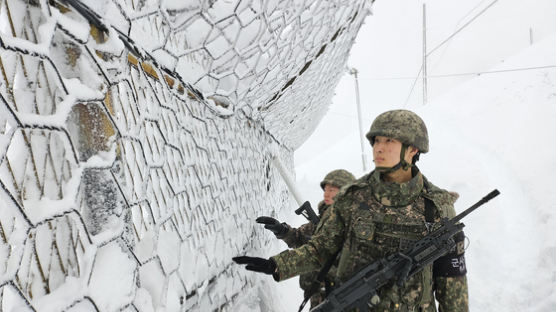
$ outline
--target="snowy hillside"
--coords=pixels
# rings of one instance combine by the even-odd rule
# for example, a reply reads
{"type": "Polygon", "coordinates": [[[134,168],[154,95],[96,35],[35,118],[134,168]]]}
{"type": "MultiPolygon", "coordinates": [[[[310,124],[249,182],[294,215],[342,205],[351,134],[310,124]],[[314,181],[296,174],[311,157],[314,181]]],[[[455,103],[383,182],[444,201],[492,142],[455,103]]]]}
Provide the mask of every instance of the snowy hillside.
{"type": "MultiPolygon", "coordinates": [[[[444,188],[458,192],[461,198],[455,204],[459,213],[496,187],[502,194],[464,219],[465,232],[469,239],[467,253],[471,311],[553,311],[556,304],[556,237],[556,199],[552,194],[555,186],[556,164],[553,144],[556,134],[556,67],[530,70],[504,71],[508,69],[530,68],[548,64],[556,64],[556,37],[552,36],[517,54],[490,70],[503,72],[482,75],[473,79],[423,107],[408,107],[422,116],[428,126],[431,144],[430,153],[422,156],[419,167],[432,182],[444,188]]],[[[327,137],[318,137],[318,130],[299,151],[302,158],[296,154],[298,181],[314,204],[322,196],[317,184],[328,171],[338,168],[346,168],[358,175],[362,175],[358,136],[355,130],[332,145],[327,137]],[[310,157],[311,151],[324,150],[310,157]]],[[[367,129],[371,121],[380,111],[374,111],[364,124],[367,129]]],[[[352,111],[344,111],[345,115],[353,115],[352,111]]]]}
{"type": "MultiPolygon", "coordinates": [[[[471,306],[480,311],[498,311],[501,305],[507,311],[552,311],[556,302],[556,239],[554,232],[556,225],[556,200],[551,194],[554,188],[553,176],[556,172],[556,162],[551,144],[556,137],[556,68],[511,72],[481,76],[436,101],[431,106],[421,109],[430,126],[432,150],[442,150],[423,159],[423,171],[434,177],[434,181],[460,193],[461,197],[457,207],[461,209],[470,204],[482,194],[495,187],[502,191],[502,196],[486,208],[470,216],[466,222],[470,245],[468,252],[468,265],[470,272],[470,286],[471,306]]],[[[552,37],[511,58],[492,70],[503,70],[511,68],[524,68],[556,63],[556,37],[552,37]]]]}

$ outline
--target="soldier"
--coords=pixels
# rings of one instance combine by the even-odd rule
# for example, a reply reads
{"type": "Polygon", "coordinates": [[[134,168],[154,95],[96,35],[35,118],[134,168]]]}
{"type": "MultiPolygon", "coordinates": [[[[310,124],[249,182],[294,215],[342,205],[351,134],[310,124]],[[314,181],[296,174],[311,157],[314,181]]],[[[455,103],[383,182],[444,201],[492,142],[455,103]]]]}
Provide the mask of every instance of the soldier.
{"type": "MultiPolygon", "coordinates": [[[[310,222],[302,225],[298,228],[293,228],[285,223],[281,223],[273,218],[264,216],[256,219],[257,223],[265,224],[265,228],[270,230],[275,234],[277,238],[284,240],[289,248],[297,248],[308,242],[315,232],[316,225],[310,222]]],[[[318,210],[319,218],[323,219],[325,211],[334,203],[334,199],[341,188],[354,182],[356,178],[349,172],[342,169],[338,169],[328,173],[320,184],[323,191],[323,195],[324,199],[318,205],[318,210]]],[[[326,296],[326,287],[330,287],[334,282],[334,275],[335,269],[331,268],[324,284],[323,282],[317,293],[311,294],[311,287],[313,283],[317,279],[318,271],[302,274],[300,276],[299,283],[302,290],[303,288],[305,298],[310,297],[311,308],[315,307],[323,301],[326,296]]]]}
{"type": "MultiPolygon", "coordinates": [[[[321,221],[317,227],[317,232],[308,243],[296,249],[285,251],[268,259],[244,256],[233,258],[237,263],[248,264],[247,269],[272,275],[277,282],[302,273],[313,271],[340,249],[341,253],[337,270],[337,281],[342,282],[367,265],[398,251],[403,251],[407,245],[427,234],[429,222],[437,222],[443,217],[451,218],[455,216],[453,205],[458,196],[435,186],[426,179],[415,165],[421,153],[428,153],[429,146],[427,129],[421,118],[414,113],[406,110],[392,110],[379,115],[372,124],[367,136],[372,146],[375,170],[359,179],[339,194],[326,219],[321,221]]],[[[457,248],[411,277],[401,286],[393,282],[377,290],[381,301],[368,311],[436,311],[435,296],[441,312],[468,311],[467,285],[463,243],[464,236],[461,231],[454,238],[457,243],[457,248]]]]}

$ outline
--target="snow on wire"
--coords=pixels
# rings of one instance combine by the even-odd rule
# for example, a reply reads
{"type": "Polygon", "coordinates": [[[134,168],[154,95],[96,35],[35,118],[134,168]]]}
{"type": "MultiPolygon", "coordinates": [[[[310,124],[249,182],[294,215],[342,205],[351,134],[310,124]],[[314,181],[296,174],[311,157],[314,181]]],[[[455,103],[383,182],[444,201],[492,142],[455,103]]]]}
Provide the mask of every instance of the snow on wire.
{"type": "Polygon", "coordinates": [[[230,265],[231,256],[267,245],[269,239],[244,219],[248,216],[271,213],[295,205],[278,173],[269,164],[276,156],[292,170],[293,151],[311,134],[330,103],[333,90],[343,72],[350,47],[369,9],[372,1],[235,1],[83,0],[38,1],[0,0],[0,310],[79,311],[225,310],[232,310],[236,298],[257,288],[252,277],[230,265]]]}

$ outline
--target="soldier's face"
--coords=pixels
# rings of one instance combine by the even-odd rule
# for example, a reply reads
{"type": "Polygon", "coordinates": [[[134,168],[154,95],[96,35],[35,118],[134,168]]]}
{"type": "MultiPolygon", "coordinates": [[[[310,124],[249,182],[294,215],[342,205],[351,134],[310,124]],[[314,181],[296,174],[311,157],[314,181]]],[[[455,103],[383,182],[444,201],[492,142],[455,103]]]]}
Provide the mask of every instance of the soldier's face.
{"type": "Polygon", "coordinates": [[[395,139],[387,137],[381,136],[376,136],[374,140],[373,149],[373,156],[374,162],[376,167],[392,167],[399,163],[400,159],[400,154],[402,147],[402,143],[395,139]]]}
{"type": "Polygon", "coordinates": [[[337,194],[338,194],[339,190],[339,188],[335,186],[328,184],[326,184],[324,188],[324,201],[326,205],[330,205],[334,203],[334,199],[337,194]]]}
{"type": "MultiPolygon", "coordinates": [[[[402,143],[395,139],[387,137],[381,136],[376,136],[374,140],[373,149],[373,156],[374,162],[376,167],[392,167],[398,164],[400,160],[400,155],[402,147],[402,143]]],[[[409,147],[405,152],[404,158],[407,163],[411,163],[414,155],[418,153],[418,149],[410,145],[409,147]]]]}

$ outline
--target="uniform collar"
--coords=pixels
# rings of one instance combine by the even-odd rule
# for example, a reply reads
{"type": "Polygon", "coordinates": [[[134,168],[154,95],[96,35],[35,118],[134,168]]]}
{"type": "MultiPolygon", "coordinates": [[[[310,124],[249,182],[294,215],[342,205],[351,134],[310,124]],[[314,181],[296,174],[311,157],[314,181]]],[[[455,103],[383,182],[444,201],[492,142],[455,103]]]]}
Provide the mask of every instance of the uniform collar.
{"type": "Polygon", "coordinates": [[[378,171],[374,171],[369,175],[369,179],[368,181],[372,188],[373,195],[376,200],[383,205],[393,207],[410,205],[413,202],[422,194],[424,185],[423,181],[423,177],[415,166],[415,171],[411,180],[403,183],[387,182],[382,180],[378,171]]]}
{"type": "Polygon", "coordinates": [[[330,205],[326,205],[324,201],[324,200],[320,202],[319,202],[318,206],[318,210],[319,216],[322,216],[323,212],[327,210],[330,205]]]}

